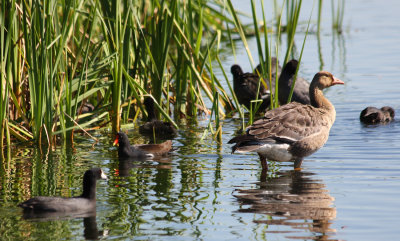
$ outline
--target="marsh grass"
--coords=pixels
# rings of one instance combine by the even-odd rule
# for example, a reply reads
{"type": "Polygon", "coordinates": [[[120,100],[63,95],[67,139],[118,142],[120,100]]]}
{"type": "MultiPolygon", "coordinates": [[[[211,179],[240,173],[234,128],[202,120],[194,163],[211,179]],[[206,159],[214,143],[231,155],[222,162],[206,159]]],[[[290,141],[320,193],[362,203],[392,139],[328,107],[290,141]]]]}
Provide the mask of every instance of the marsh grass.
{"type": "Polygon", "coordinates": [[[184,117],[195,116],[199,113],[208,111],[204,97],[214,102],[214,98],[218,97],[217,114],[223,115],[225,107],[232,110],[233,106],[218,80],[210,80],[210,64],[207,60],[214,48],[217,30],[225,34],[226,30],[218,24],[230,21],[216,10],[222,4],[217,1],[213,5],[200,1],[113,1],[61,1],[51,0],[43,2],[2,1],[0,13],[1,27],[0,31],[1,57],[0,140],[3,147],[5,139],[11,145],[10,134],[21,141],[32,140],[51,145],[55,144],[54,134],[61,134],[64,140],[72,140],[74,130],[83,128],[96,129],[111,122],[113,131],[119,130],[121,123],[132,121],[130,113],[137,119],[139,113],[144,113],[142,103],[143,96],[150,95],[155,99],[161,115],[176,125],[171,117],[171,110],[175,111],[175,116],[184,117]],[[80,107],[86,102],[93,103],[97,108],[91,113],[79,114],[80,107]]]}
{"type": "Polygon", "coordinates": [[[332,29],[337,32],[335,33],[341,34],[343,31],[343,23],[344,15],[345,1],[343,0],[331,0],[332,21],[332,29]],[[336,1],[336,5],[335,3],[336,1]]]}
{"type": "MultiPolygon", "coordinates": [[[[264,8],[264,1],[260,1],[262,16],[261,24],[264,30],[263,34],[259,31],[260,27],[260,23],[258,18],[256,9],[257,3],[253,0],[251,0],[252,20],[254,31],[254,38],[256,39],[257,45],[258,56],[261,67],[261,73],[259,73],[261,81],[259,85],[263,84],[266,89],[267,87],[266,82],[269,82],[269,86],[271,86],[272,78],[271,64],[272,50],[274,50],[276,58],[279,58],[280,40],[283,34],[286,34],[287,40],[287,46],[284,57],[283,65],[287,62],[294,56],[293,51],[293,47],[295,43],[295,37],[297,30],[299,17],[302,4],[302,0],[283,0],[280,9],[277,3],[278,2],[274,1],[274,11],[275,17],[271,18],[277,22],[274,36],[275,38],[275,48],[271,48],[270,40],[273,36],[269,36],[268,27],[268,23],[264,8]],[[285,33],[282,32],[282,18],[284,9],[286,12],[286,22],[285,33]]],[[[254,67],[254,62],[248,45],[244,28],[233,6],[232,2],[228,0],[228,8],[234,22],[234,26],[241,39],[247,54],[251,66],[254,67]]],[[[252,101],[252,103],[249,112],[249,119],[248,124],[252,124],[263,100],[256,100],[252,101]]],[[[270,110],[279,106],[278,97],[278,78],[275,78],[275,92],[270,94],[270,110]]],[[[299,65],[300,65],[306,39],[311,19],[311,14],[310,16],[299,60],[299,65]]],[[[295,83],[294,81],[288,101],[290,101],[295,83]]],[[[244,119],[243,115],[240,116],[244,119]]],[[[298,68],[296,74],[297,77],[298,68]]]]}
{"type": "MultiPolygon", "coordinates": [[[[174,0],[170,1],[136,1],[120,0],[116,1],[64,0],[34,1],[6,0],[1,2],[0,17],[0,57],[1,61],[0,110],[0,146],[9,145],[13,142],[33,140],[40,144],[56,145],[56,135],[60,135],[64,141],[73,141],[74,131],[93,130],[111,125],[113,131],[118,131],[122,124],[135,123],[146,115],[142,102],[144,96],[152,96],[159,111],[159,118],[167,120],[179,127],[175,121],[185,118],[195,118],[202,114],[211,115],[213,132],[215,140],[221,140],[222,127],[221,120],[237,110],[244,123],[244,109],[240,107],[220,58],[219,51],[221,42],[230,42],[234,53],[233,36],[238,34],[246,50],[251,66],[255,66],[247,41],[250,32],[257,40],[258,56],[262,64],[261,85],[271,81],[270,61],[272,50],[270,42],[272,37],[281,38],[281,25],[283,6],[287,6],[287,24],[288,48],[285,55],[285,62],[291,55],[302,1],[284,0],[280,9],[274,0],[277,34],[267,32],[267,18],[262,0],[262,21],[265,31],[260,31],[256,9],[257,1],[251,0],[253,25],[243,25],[240,21],[241,14],[234,7],[231,1],[174,0]],[[90,113],[80,113],[86,102],[92,103],[96,108],[90,113]],[[219,68],[223,76],[222,80],[215,75],[215,68],[219,68]],[[223,80],[227,81],[229,89],[225,90],[223,80]]],[[[251,122],[260,106],[261,100],[255,100],[249,111],[251,122]]],[[[278,105],[276,92],[272,97],[273,108],[278,105]]]]}

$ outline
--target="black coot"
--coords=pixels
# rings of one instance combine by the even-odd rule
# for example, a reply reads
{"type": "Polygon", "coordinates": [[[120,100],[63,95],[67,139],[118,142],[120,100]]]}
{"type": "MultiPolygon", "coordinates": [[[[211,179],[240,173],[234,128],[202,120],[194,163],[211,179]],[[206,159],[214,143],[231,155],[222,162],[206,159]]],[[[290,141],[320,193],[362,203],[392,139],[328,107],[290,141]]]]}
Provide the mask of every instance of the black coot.
{"type": "Polygon", "coordinates": [[[24,209],[24,212],[49,212],[70,213],[70,212],[75,214],[80,212],[82,213],[91,212],[95,211],[96,205],[96,181],[99,179],[108,179],[101,168],[93,168],[86,171],[83,178],[83,191],[82,195],[75,197],[68,198],[62,197],[56,197],[40,196],[32,198],[24,202],[19,204],[18,206],[24,209]]]}

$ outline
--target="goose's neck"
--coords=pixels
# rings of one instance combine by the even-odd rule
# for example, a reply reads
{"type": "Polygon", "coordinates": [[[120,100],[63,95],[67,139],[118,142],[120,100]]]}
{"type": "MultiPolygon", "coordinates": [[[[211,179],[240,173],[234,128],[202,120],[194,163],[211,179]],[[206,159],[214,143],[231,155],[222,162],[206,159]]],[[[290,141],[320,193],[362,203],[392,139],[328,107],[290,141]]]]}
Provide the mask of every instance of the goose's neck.
{"type": "Polygon", "coordinates": [[[332,121],[334,121],[336,116],[336,114],[335,109],[333,105],[323,94],[322,90],[319,88],[312,86],[310,86],[310,92],[309,90],[310,96],[311,105],[314,107],[322,109],[326,111],[330,114],[332,121]]]}

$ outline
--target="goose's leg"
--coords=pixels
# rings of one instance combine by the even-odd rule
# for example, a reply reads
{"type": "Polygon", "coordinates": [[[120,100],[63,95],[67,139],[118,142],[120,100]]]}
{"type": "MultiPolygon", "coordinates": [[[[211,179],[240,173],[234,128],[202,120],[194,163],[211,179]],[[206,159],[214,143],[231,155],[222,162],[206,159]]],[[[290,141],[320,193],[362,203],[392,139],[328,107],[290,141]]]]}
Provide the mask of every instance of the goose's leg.
{"type": "Polygon", "coordinates": [[[296,161],[295,159],[294,165],[294,169],[299,169],[301,166],[303,159],[297,159],[296,161]]]}
{"type": "Polygon", "coordinates": [[[267,174],[268,170],[264,169],[262,169],[260,177],[260,182],[266,182],[267,178],[267,174]]]}
{"type": "Polygon", "coordinates": [[[267,157],[265,157],[260,154],[259,155],[262,168],[262,170],[268,170],[268,164],[266,158],[267,157]]]}

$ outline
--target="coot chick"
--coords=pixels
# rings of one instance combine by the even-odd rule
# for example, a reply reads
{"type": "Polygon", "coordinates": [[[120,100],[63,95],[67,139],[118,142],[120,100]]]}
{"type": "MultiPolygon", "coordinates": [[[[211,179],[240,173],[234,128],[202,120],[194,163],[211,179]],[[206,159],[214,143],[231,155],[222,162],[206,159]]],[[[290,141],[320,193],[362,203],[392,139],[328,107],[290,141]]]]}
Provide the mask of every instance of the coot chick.
{"type": "Polygon", "coordinates": [[[392,121],[395,115],[395,113],[394,109],[388,106],[385,106],[380,109],[379,109],[375,107],[368,107],[363,110],[360,114],[360,121],[364,123],[365,124],[371,124],[386,123],[392,121]]]}
{"type": "Polygon", "coordinates": [[[101,168],[93,168],[84,172],[83,183],[83,191],[82,195],[75,197],[68,198],[64,197],[56,197],[40,196],[32,198],[24,202],[19,204],[18,206],[24,209],[24,212],[32,213],[51,212],[57,212],[61,214],[69,213],[73,213],[75,214],[79,212],[83,213],[88,212],[93,212],[96,207],[96,181],[99,179],[108,179],[101,168]]]}
{"type": "Polygon", "coordinates": [[[168,140],[164,142],[159,144],[138,144],[133,146],[137,148],[139,148],[138,149],[154,155],[155,156],[163,156],[169,153],[172,149],[172,140],[168,140]]]}
{"type": "Polygon", "coordinates": [[[154,106],[154,102],[153,98],[149,97],[144,98],[144,103],[147,113],[147,122],[139,127],[139,133],[146,136],[153,137],[157,137],[163,139],[170,139],[176,136],[177,131],[174,125],[171,123],[167,121],[162,121],[157,119],[156,114],[156,110],[154,106]]]}
{"type": "Polygon", "coordinates": [[[160,156],[168,154],[172,149],[172,141],[168,140],[162,143],[158,144],[144,144],[130,145],[129,140],[126,134],[122,132],[119,132],[114,142],[114,145],[118,143],[119,145],[118,152],[120,157],[146,158],[151,158],[155,156],[160,156]]]}
{"type": "Polygon", "coordinates": [[[118,154],[119,158],[152,158],[155,156],[152,154],[148,153],[145,151],[139,149],[134,146],[130,145],[130,143],[127,135],[123,132],[118,132],[114,141],[114,145],[118,144],[118,154]]]}
{"type": "Polygon", "coordinates": [[[269,91],[267,91],[262,83],[259,83],[260,79],[258,74],[250,73],[244,73],[239,65],[231,65],[231,71],[233,78],[234,91],[239,103],[246,106],[249,110],[251,105],[251,101],[258,99],[263,101],[259,109],[262,111],[269,107],[270,100],[269,95],[269,91]],[[259,91],[258,88],[259,84],[260,86],[259,91]],[[257,94],[258,91],[258,96],[257,94]]]}
{"type": "MultiPolygon", "coordinates": [[[[293,79],[298,65],[298,61],[293,59],[288,62],[283,68],[279,78],[278,85],[278,98],[281,105],[286,104],[291,90],[291,87],[293,83],[293,79]]],[[[304,104],[310,104],[310,97],[309,92],[310,84],[303,78],[297,77],[291,100],[292,101],[304,104]]]]}
{"type": "Polygon", "coordinates": [[[266,112],[264,117],[254,122],[247,130],[246,134],[234,137],[227,143],[236,143],[232,148],[232,154],[236,151],[240,153],[249,152],[257,152],[259,155],[263,171],[268,169],[267,159],[277,161],[294,161],[294,168],[300,168],[303,158],[312,154],[322,147],[328,139],[330,129],[335,120],[336,114],[335,109],[328,99],[324,97],[322,89],[338,84],[344,84],[342,81],[336,78],[331,73],[323,71],[317,73],[314,77],[310,87],[310,93],[311,105],[307,105],[296,102],[292,102],[275,109],[266,112]]]}

